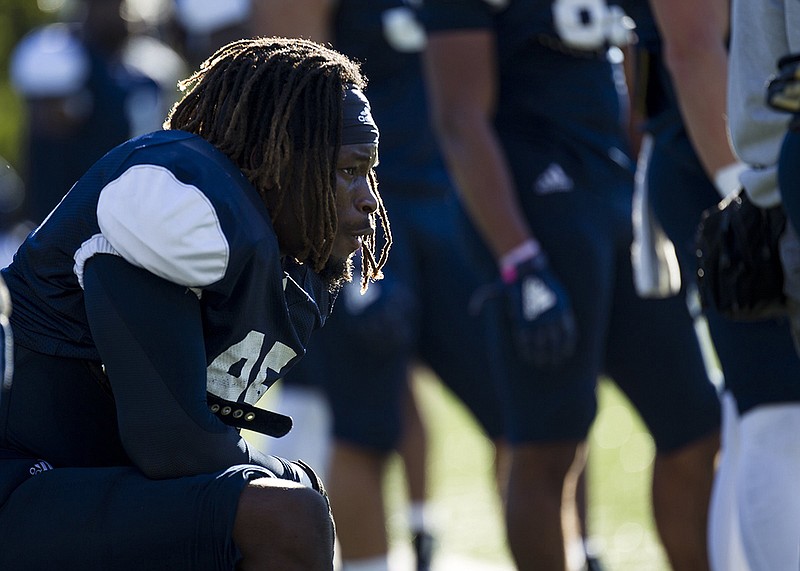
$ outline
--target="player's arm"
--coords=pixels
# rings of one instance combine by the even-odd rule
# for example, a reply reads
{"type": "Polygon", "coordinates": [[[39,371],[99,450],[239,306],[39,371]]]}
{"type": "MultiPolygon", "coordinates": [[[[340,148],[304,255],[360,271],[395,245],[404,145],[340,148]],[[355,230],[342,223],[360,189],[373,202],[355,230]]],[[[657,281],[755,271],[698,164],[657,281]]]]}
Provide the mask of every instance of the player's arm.
{"type": "Polygon", "coordinates": [[[105,366],[115,399],[122,442],[135,465],[151,478],[166,478],[218,471],[239,464],[254,463],[268,468],[279,477],[309,483],[297,466],[251,449],[236,430],[224,424],[209,411],[206,400],[206,360],[199,300],[191,290],[158,277],[127,262],[119,256],[100,254],[88,259],[84,269],[85,304],[92,334],[105,366]]]}
{"type": "Polygon", "coordinates": [[[468,211],[497,259],[533,236],[523,217],[505,157],[494,130],[492,119],[496,95],[496,53],[493,32],[481,29],[430,32],[424,56],[424,67],[434,125],[449,168],[468,211]]]}
{"type": "Polygon", "coordinates": [[[331,41],[330,32],[332,15],[339,0],[260,0],[252,3],[253,16],[251,24],[254,34],[264,36],[296,37],[314,40],[320,43],[327,43],[331,41]]]}
{"type": "Polygon", "coordinates": [[[483,29],[463,29],[436,32],[429,35],[424,64],[434,122],[447,163],[469,213],[498,262],[505,287],[507,306],[513,322],[518,351],[526,360],[540,366],[560,363],[573,353],[576,341],[576,329],[567,294],[549,267],[547,260],[525,219],[514,186],[510,169],[492,122],[496,97],[497,79],[495,41],[493,33],[483,29]]]}
{"type": "Polygon", "coordinates": [[[739,186],[735,176],[731,182],[724,179],[725,169],[735,167],[737,160],[728,141],[726,115],[727,68],[728,64],[727,42],[730,18],[728,0],[710,0],[702,3],[691,0],[650,0],[653,13],[663,41],[667,66],[672,77],[685,125],[701,162],[710,178],[716,182],[720,178],[718,186],[721,193],[726,194],[739,186]]]}

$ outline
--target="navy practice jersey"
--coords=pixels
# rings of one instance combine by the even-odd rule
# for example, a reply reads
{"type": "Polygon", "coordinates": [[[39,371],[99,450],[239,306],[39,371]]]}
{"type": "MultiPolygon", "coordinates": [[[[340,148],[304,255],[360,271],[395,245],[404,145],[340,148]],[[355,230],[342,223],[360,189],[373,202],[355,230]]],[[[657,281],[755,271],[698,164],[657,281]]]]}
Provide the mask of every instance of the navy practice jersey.
{"type": "Polygon", "coordinates": [[[425,23],[429,29],[473,29],[486,27],[493,21],[498,30],[502,29],[502,33],[498,35],[499,62],[513,63],[510,58],[521,53],[530,42],[542,44],[578,56],[604,52],[610,44],[625,43],[624,32],[617,28],[621,15],[609,8],[622,4],[619,0],[425,0],[425,23]]]}
{"type": "Polygon", "coordinates": [[[442,196],[451,190],[448,176],[439,152],[430,124],[425,101],[425,90],[421,68],[420,53],[425,44],[424,28],[417,18],[417,10],[402,0],[344,0],[339,3],[334,25],[334,44],[336,49],[362,63],[362,69],[370,81],[367,91],[373,116],[381,129],[380,150],[380,161],[376,168],[384,199],[390,207],[392,195],[442,196]]]}
{"type": "Polygon", "coordinates": [[[84,264],[95,254],[113,254],[168,281],[189,288],[199,297],[202,316],[209,392],[227,400],[253,403],[303,355],[312,330],[321,326],[328,314],[331,300],[326,284],[305,265],[282,261],[269,214],[258,192],[228,158],[200,137],[182,131],[161,131],[129,141],[109,152],[86,173],[45,221],[21,247],[12,265],[3,270],[14,304],[12,323],[17,344],[47,355],[101,361],[86,318],[82,286],[84,264]]]}
{"type": "MultiPolygon", "coordinates": [[[[612,40],[601,17],[610,9],[604,0],[587,0],[586,5],[597,11],[591,18],[581,19],[581,10],[574,3],[561,0],[426,0],[423,10],[423,20],[429,33],[463,30],[489,30],[496,38],[498,70],[495,126],[506,147],[513,147],[519,139],[537,147],[544,154],[559,146],[569,149],[577,145],[603,160],[609,158],[627,170],[630,164],[629,146],[623,126],[625,86],[621,66],[609,60],[609,47],[612,40]]],[[[619,184],[602,184],[593,173],[584,169],[584,173],[576,173],[574,183],[593,192],[618,192],[619,184]]]]}

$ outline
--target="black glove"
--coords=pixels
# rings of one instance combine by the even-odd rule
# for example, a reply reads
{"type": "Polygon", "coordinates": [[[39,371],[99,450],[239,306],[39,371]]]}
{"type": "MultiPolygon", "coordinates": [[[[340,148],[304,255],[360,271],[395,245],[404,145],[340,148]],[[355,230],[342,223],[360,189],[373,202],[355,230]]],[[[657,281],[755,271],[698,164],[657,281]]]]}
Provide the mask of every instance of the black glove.
{"type": "Polygon", "coordinates": [[[786,298],[783,290],[784,276],[779,251],[779,241],[784,232],[786,219],[782,206],[763,209],[751,203],[743,190],[726,198],[717,205],[704,211],[697,229],[696,246],[697,264],[697,283],[701,301],[704,308],[712,307],[729,319],[746,321],[776,318],[786,315],[786,298]]]}
{"type": "Polygon", "coordinates": [[[571,305],[565,290],[549,267],[546,256],[542,253],[516,266],[512,270],[503,272],[504,292],[507,310],[512,324],[512,332],[519,354],[528,362],[537,366],[558,365],[571,356],[575,349],[577,338],[577,331],[571,305]]]}

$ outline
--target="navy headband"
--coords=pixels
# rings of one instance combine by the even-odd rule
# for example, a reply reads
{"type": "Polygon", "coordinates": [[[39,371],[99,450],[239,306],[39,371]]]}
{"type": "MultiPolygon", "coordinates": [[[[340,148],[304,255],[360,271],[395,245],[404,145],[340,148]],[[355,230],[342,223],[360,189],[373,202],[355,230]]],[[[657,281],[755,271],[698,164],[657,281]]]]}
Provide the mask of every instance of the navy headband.
{"type": "Polygon", "coordinates": [[[378,144],[379,134],[377,126],[372,117],[369,103],[365,95],[360,89],[351,86],[345,90],[343,104],[342,145],[370,143],[378,144]]]}

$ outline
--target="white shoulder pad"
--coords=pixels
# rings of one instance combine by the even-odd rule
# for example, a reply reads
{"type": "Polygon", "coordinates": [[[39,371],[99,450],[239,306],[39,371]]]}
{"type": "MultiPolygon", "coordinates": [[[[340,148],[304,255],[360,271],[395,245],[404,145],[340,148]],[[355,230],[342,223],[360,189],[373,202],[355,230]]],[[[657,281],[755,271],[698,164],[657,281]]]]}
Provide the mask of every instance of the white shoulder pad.
{"type": "Polygon", "coordinates": [[[13,52],[10,64],[10,77],[15,88],[24,95],[30,97],[63,97],[80,91],[88,77],[90,70],[90,64],[88,55],[78,39],[72,34],[68,26],[61,24],[54,24],[30,32],[19,43],[13,52]]]}
{"type": "Polygon", "coordinates": [[[137,165],[130,168],[101,191],[97,208],[98,223],[105,238],[127,261],[172,282],[189,287],[204,287],[221,279],[227,270],[230,248],[214,207],[206,195],[195,186],[182,183],[165,167],[153,165],[137,165]]]}

